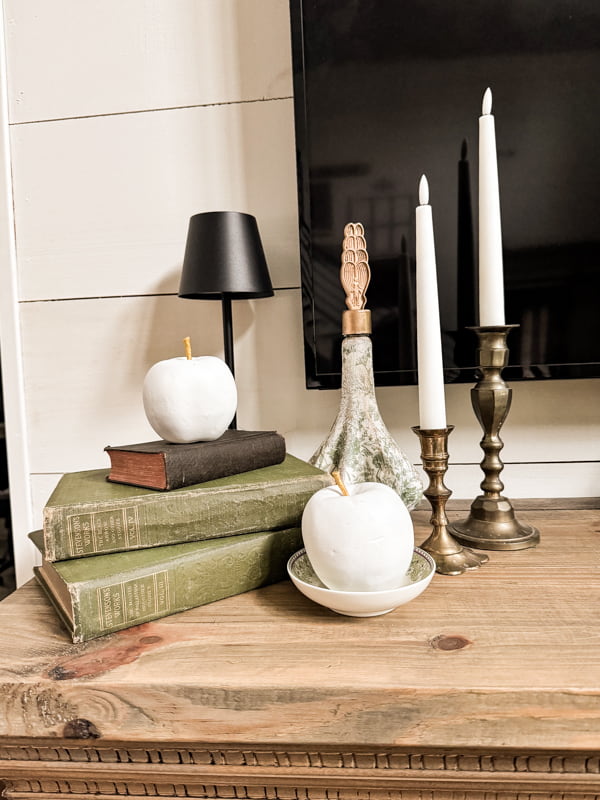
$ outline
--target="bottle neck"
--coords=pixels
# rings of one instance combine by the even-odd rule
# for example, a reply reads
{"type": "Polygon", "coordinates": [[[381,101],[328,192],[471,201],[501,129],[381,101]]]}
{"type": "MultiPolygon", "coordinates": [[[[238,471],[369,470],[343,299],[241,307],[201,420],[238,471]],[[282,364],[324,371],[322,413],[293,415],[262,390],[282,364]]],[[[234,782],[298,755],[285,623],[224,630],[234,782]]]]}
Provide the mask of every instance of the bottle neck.
{"type": "Polygon", "coordinates": [[[341,350],[342,356],[342,393],[368,393],[375,394],[372,349],[372,341],[369,335],[352,335],[344,337],[341,350]]]}

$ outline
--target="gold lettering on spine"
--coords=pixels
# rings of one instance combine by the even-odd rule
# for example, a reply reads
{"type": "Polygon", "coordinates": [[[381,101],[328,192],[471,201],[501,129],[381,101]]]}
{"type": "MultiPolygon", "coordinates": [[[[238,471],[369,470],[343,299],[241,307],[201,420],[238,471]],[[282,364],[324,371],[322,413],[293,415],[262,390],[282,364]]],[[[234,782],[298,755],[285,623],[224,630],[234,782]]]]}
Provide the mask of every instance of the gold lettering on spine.
{"type": "Polygon", "coordinates": [[[170,595],[169,574],[166,570],[130,580],[97,588],[97,596],[98,616],[101,630],[108,632],[112,630],[150,620],[169,611],[171,599],[170,595]]]}
{"type": "Polygon", "coordinates": [[[78,514],[68,515],[66,519],[68,538],[71,556],[80,556],[138,548],[141,543],[140,516],[137,506],[106,508],[98,511],[78,514]]]}

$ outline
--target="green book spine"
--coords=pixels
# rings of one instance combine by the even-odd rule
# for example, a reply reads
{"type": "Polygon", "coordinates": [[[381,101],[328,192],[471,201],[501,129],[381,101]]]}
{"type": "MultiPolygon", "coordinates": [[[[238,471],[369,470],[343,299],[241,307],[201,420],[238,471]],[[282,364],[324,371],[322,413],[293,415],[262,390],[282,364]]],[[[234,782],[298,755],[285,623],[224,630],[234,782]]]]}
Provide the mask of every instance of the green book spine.
{"type": "Polygon", "coordinates": [[[36,577],[48,595],[75,642],[80,642],[251,590],[286,578],[286,562],[302,545],[301,528],[293,528],[284,530],[261,532],[214,540],[140,550],[135,553],[119,553],[54,563],[46,562],[35,568],[36,577]]]}
{"type": "Polygon", "coordinates": [[[43,555],[50,562],[113,552],[117,552],[295,526],[299,525],[304,507],[314,492],[332,483],[331,475],[288,454],[283,463],[167,492],[161,492],[107,481],[108,470],[94,470],[67,474],[62,477],[44,508],[43,528],[44,534],[43,555]]]}

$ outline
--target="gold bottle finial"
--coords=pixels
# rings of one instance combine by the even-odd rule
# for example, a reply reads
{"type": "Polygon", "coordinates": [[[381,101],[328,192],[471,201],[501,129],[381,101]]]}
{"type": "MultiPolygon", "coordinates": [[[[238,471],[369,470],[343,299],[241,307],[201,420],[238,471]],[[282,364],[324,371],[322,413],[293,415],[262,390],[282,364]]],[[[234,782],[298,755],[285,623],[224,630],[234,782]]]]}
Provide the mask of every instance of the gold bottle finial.
{"type": "Polygon", "coordinates": [[[346,304],[348,309],[342,314],[342,335],[370,334],[372,330],[371,321],[371,312],[365,308],[366,302],[366,292],[370,279],[370,270],[363,225],[359,223],[348,223],[344,229],[344,238],[342,248],[340,276],[342,286],[346,294],[346,304]]]}

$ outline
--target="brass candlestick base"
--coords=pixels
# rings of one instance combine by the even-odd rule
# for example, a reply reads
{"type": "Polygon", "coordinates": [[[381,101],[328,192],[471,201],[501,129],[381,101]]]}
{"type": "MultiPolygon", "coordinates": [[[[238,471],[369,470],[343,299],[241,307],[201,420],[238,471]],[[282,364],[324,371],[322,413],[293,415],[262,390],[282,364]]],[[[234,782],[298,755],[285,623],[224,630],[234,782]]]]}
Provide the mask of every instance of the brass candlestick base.
{"type": "Polygon", "coordinates": [[[454,428],[454,425],[443,429],[424,430],[417,426],[411,429],[420,437],[422,463],[430,482],[424,493],[431,505],[433,513],[430,521],[433,526],[433,533],[420,547],[425,550],[435,559],[437,572],[448,575],[459,575],[467,570],[476,569],[489,560],[486,554],[477,554],[461,545],[448,531],[448,521],[445,511],[446,502],[452,493],[444,484],[444,476],[448,467],[448,437],[454,428]]]}
{"type": "Polygon", "coordinates": [[[509,412],[513,392],[500,375],[508,360],[507,335],[516,325],[473,327],[479,338],[478,361],[482,376],[471,392],[472,405],[484,433],[480,444],[484,452],[484,458],[481,464],[485,477],[480,486],[484,493],[472,502],[470,513],[466,519],[449,525],[451,532],[459,542],[478,548],[494,550],[516,550],[534,547],[539,541],[539,531],[530,525],[521,523],[517,520],[510,500],[502,495],[504,485],[500,479],[500,474],[504,466],[499,455],[503,445],[499,432],[509,412]]]}

